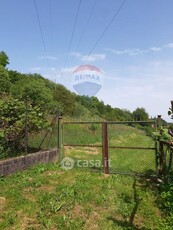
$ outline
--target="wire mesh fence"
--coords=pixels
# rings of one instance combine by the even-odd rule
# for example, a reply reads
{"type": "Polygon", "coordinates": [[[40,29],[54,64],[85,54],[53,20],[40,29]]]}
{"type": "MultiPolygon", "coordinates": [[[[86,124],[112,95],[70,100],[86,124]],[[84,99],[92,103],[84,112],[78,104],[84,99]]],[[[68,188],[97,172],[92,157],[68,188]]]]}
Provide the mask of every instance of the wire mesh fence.
{"type": "Polygon", "coordinates": [[[51,115],[53,116],[49,117],[49,124],[47,128],[42,130],[41,132],[35,133],[28,133],[28,145],[29,149],[45,150],[47,149],[54,148],[58,148],[58,143],[59,139],[58,132],[58,122],[59,116],[57,115],[51,115]]]}
{"type": "Polygon", "coordinates": [[[63,140],[64,152],[63,156],[66,157],[70,157],[74,162],[74,167],[77,167],[81,169],[88,168],[92,170],[102,170],[102,126],[101,122],[63,122],[63,140]]]}
{"type": "Polygon", "coordinates": [[[132,123],[134,122],[126,123],[111,123],[109,126],[109,152],[110,168],[110,172],[131,173],[138,174],[154,173],[156,168],[155,165],[155,153],[156,155],[155,146],[155,138],[152,134],[152,131],[154,131],[155,127],[154,123],[142,122],[144,123],[132,123]]]}
{"type": "MultiPolygon", "coordinates": [[[[156,167],[156,156],[155,139],[152,134],[156,127],[154,122],[106,122],[107,124],[106,128],[108,133],[107,139],[108,163],[110,173],[130,173],[138,174],[155,173],[156,167]]],[[[105,150],[104,141],[105,143],[105,137],[103,127],[103,122],[63,122],[63,136],[64,156],[73,158],[77,166],[77,162],[86,161],[90,162],[94,161],[95,163],[94,167],[99,169],[103,169],[104,163],[104,158],[103,153],[105,150]],[[100,164],[96,164],[97,160],[101,162],[100,164]]],[[[90,166],[92,164],[86,163],[86,166],[90,166]]]]}

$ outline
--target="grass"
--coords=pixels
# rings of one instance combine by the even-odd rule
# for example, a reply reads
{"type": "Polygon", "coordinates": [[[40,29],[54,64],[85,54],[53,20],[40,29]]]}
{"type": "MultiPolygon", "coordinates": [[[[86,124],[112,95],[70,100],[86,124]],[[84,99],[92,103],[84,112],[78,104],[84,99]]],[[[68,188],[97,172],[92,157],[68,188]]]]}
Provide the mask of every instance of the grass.
{"type": "MultiPolygon", "coordinates": [[[[115,174],[106,175],[102,173],[102,165],[96,164],[102,161],[101,148],[81,147],[64,147],[64,155],[73,158],[75,162],[74,168],[68,171],[64,170],[57,164],[51,164],[39,165],[25,171],[0,179],[0,229],[14,229],[18,230],[27,229],[60,229],[64,230],[69,229],[89,229],[93,230],[136,229],[146,230],[151,229],[172,229],[169,224],[165,225],[164,214],[160,209],[158,202],[158,191],[153,186],[151,182],[143,177],[138,177],[125,175],[115,174]]],[[[137,173],[145,173],[154,171],[154,150],[146,150],[120,149],[109,149],[109,154],[111,162],[110,172],[115,171],[137,173]]],[[[131,126],[119,124],[115,125],[109,125],[109,145],[119,147],[154,147],[154,142],[152,138],[146,135],[145,131],[131,126]]],[[[102,144],[101,125],[93,126],[86,124],[84,125],[67,125],[64,130],[64,143],[69,144],[102,144]]],[[[54,129],[49,144],[54,145],[57,140],[57,130],[54,129]]],[[[35,136],[33,144],[36,146],[41,140],[40,136],[35,136]]]]}
{"type": "Polygon", "coordinates": [[[44,165],[39,165],[30,169],[1,179],[0,182],[0,229],[14,229],[18,230],[27,229],[89,229],[93,230],[97,229],[101,230],[110,229],[163,229],[163,217],[157,203],[157,191],[153,191],[147,181],[139,178],[119,175],[107,175],[100,173],[93,172],[88,168],[81,169],[77,168],[67,171],[55,164],[48,164],[44,165]]]}
{"type": "MultiPolygon", "coordinates": [[[[146,135],[145,131],[134,127],[122,124],[118,124],[114,125],[110,124],[108,127],[109,141],[109,148],[110,172],[117,172],[125,173],[123,172],[144,174],[149,173],[155,173],[155,149],[128,149],[128,147],[155,148],[155,144],[154,139],[146,135]],[[122,149],[122,147],[127,147],[127,149],[122,149]],[[110,148],[115,147],[117,148],[110,148]]],[[[90,124],[79,125],[69,124],[65,125],[64,132],[64,144],[93,144],[102,145],[102,129],[101,125],[97,124],[95,130],[91,129],[92,128],[90,124]]],[[[71,152],[68,151],[69,148],[65,148],[64,151],[65,156],[69,156],[76,161],[81,159],[86,160],[102,160],[102,148],[89,148],[91,147],[83,148],[78,147],[74,148],[71,147],[71,152]]]]}

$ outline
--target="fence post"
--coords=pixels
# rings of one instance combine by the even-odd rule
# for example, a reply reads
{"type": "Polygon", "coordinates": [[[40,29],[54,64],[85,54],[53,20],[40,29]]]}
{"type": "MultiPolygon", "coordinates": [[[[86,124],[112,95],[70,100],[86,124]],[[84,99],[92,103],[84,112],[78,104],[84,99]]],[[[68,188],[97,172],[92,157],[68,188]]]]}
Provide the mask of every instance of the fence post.
{"type": "Polygon", "coordinates": [[[159,160],[159,152],[158,147],[159,149],[159,144],[157,140],[156,139],[155,137],[155,161],[156,173],[158,176],[158,172],[159,160]]]}
{"type": "Polygon", "coordinates": [[[58,117],[58,151],[59,157],[58,158],[60,163],[62,159],[62,126],[61,128],[62,124],[62,118],[59,114],[58,117]]]}
{"type": "Polygon", "coordinates": [[[160,165],[160,172],[159,170],[160,175],[165,175],[166,166],[166,162],[164,148],[164,144],[161,140],[159,143],[159,144],[160,160],[159,158],[160,162],[159,161],[160,165]]]}
{"type": "Polygon", "coordinates": [[[28,151],[28,96],[26,96],[26,105],[25,120],[25,155],[27,155],[28,151]]]}
{"type": "Polygon", "coordinates": [[[102,125],[102,152],[103,166],[104,172],[105,174],[109,174],[109,164],[108,149],[108,127],[107,122],[103,122],[102,125]]]}
{"type": "Polygon", "coordinates": [[[162,124],[162,120],[161,119],[162,115],[157,115],[157,121],[156,119],[157,124],[157,128],[160,128],[162,124]]]}

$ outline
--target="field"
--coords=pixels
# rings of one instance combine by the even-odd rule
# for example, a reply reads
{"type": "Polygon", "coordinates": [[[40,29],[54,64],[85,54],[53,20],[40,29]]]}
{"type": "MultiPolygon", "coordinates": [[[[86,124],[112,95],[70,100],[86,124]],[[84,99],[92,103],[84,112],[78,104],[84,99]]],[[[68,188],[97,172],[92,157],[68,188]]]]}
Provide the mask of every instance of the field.
{"type": "MultiPolygon", "coordinates": [[[[109,124],[108,129],[109,156],[110,168],[110,172],[130,173],[145,174],[151,173],[155,173],[155,143],[154,139],[150,136],[146,134],[146,131],[142,130],[142,127],[138,128],[123,124],[109,124]],[[142,148],[140,149],[134,149],[136,148],[142,148]]],[[[69,124],[65,124],[64,129],[63,141],[66,145],[75,144],[102,145],[102,129],[101,124],[91,124],[83,125],[69,124]]],[[[78,159],[89,160],[94,160],[92,161],[102,160],[102,149],[95,147],[96,148],[87,147],[83,148],[79,147],[69,147],[64,148],[64,155],[73,158],[76,162],[78,159]]],[[[99,168],[99,164],[98,167],[94,168],[99,168]]]]}
{"type": "MultiPolygon", "coordinates": [[[[164,229],[165,223],[162,213],[158,204],[158,191],[152,181],[146,177],[136,177],[134,173],[154,173],[154,150],[114,149],[110,149],[109,155],[111,160],[110,171],[118,171],[122,173],[129,172],[131,175],[112,174],[108,175],[102,173],[102,165],[98,165],[98,162],[102,162],[101,148],[81,147],[76,147],[64,146],[64,157],[71,157],[74,161],[74,167],[70,170],[65,170],[58,164],[53,164],[39,165],[25,171],[4,178],[0,178],[0,229],[14,229],[18,230],[23,229],[77,229],[106,230],[117,229],[164,229]]],[[[135,127],[117,124],[116,126],[109,125],[109,146],[127,147],[145,147],[150,148],[154,147],[154,141],[145,131],[135,127]]],[[[101,144],[101,125],[67,125],[64,129],[64,144],[101,144]]],[[[57,138],[55,133],[50,140],[52,144],[56,142],[57,138]]],[[[40,137],[34,139],[36,144],[40,137]]],[[[168,227],[165,229],[172,229],[168,227]]]]}
{"type": "Polygon", "coordinates": [[[93,230],[97,229],[101,230],[122,229],[163,229],[164,220],[157,201],[157,192],[152,186],[148,180],[122,175],[106,175],[102,173],[92,171],[88,168],[74,168],[68,171],[64,170],[57,165],[48,164],[34,167],[32,169],[9,176],[0,180],[0,229],[14,229],[18,230],[27,229],[89,229],[93,230]]]}

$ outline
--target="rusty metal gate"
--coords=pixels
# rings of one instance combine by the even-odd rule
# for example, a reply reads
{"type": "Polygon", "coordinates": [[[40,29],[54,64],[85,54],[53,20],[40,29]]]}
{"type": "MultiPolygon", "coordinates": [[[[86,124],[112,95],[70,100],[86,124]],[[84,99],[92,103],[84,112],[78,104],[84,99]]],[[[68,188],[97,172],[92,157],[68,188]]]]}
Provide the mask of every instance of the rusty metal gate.
{"type": "Polygon", "coordinates": [[[81,168],[88,167],[94,170],[101,170],[107,174],[111,173],[134,174],[156,174],[156,142],[154,137],[152,137],[152,131],[154,131],[156,127],[155,121],[142,121],[138,122],[134,121],[120,122],[109,122],[85,121],[62,121],[60,118],[59,123],[59,141],[60,159],[69,158],[73,160],[73,166],[81,168]]]}

